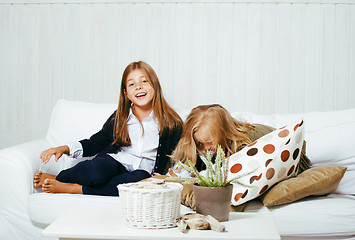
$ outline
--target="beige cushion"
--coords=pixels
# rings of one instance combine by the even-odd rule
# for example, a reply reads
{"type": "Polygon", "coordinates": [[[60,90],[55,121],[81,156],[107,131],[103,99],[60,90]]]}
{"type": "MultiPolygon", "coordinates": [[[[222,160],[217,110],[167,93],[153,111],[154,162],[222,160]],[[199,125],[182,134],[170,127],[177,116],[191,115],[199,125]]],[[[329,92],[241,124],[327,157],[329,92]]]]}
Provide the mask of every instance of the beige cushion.
{"type": "Polygon", "coordinates": [[[313,196],[330,194],[336,190],[347,168],[340,166],[333,165],[329,166],[321,166],[312,168],[307,170],[300,174],[296,177],[285,180],[277,184],[270,189],[265,195],[261,197],[264,205],[267,206],[281,205],[282,204],[293,202],[308,196],[313,196]]]}

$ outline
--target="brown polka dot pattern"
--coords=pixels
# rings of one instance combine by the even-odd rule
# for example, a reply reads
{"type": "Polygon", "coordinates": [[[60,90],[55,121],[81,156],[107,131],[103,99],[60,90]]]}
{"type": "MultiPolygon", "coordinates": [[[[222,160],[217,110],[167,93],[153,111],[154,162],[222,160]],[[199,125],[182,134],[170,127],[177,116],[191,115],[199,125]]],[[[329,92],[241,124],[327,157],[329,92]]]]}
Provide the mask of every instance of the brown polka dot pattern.
{"type": "Polygon", "coordinates": [[[257,148],[254,148],[250,149],[247,153],[248,156],[253,156],[257,154],[258,150],[257,148]]]}
{"type": "Polygon", "coordinates": [[[255,176],[250,177],[249,183],[251,184],[256,180],[258,176],[254,175],[255,176]]]}
{"type": "Polygon", "coordinates": [[[239,193],[234,196],[234,201],[238,202],[238,201],[243,195],[243,193],[239,193]]]}
{"type": "Polygon", "coordinates": [[[300,151],[299,148],[296,148],[294,152],[293,153],[293,159],[296,160],[298,156],[300,151]]]}
{"type": "Polygon", "coordinates": [[[281,159],[284,163],[285,162],[289,159],[290,153],[288,150],[284,150],[281,154],[281,159]]]}
{"type": "Polygon", "coordinates": [[[270,164],[273,159],[268,159],[265,163],[265,167],[266,167],[270,164]]]}
{"type": "Polygon", "coordinates": [[[273,178],[274,174],[275,174],[275,170],[273,168],[269,168],[266,173],[266,179],[269,180],[272,178],[273,178]]]}
{"type": "Polygon", "coordinates": [[[287,137],[289,134],[289,130],[285,129],[283,130],[280,132],[279,132],[278,136],[281,138],[287,137]]]}
{"type": "Polygon", "coordinates": [[[287,174],[287,176],[290,176],[293,172],[295,168],[295,167],[296,166],[292,165],[287,174]]]}
{"type": "Polygon", "coordinates": [[[233,173],[238,173],[241,169],[242,171],[242,164],[241,164],[237,163],[239,164],[235,164],[230,168],[230,172],[233,173]]]}
{"type": "Polygon", "coordinates": [[[264,146],[263,149],[265,153],[270,154],[274,152],[275,150],[275,146],[271,144],[268,144],[264,146]]]}
{"type": "Polygon", "coordinates": [[[266,185],[260,190],[259,195],[260,193],[260,195],[264,193],[268,188],[270,186],[266,185]]]}
{"type": "Polygon", "coordinates": [[[245,198],[246,197],[248,193],[248,188],[244,193],[241,198],[245,198]]]}
{"type": "Polygon", "coordinates": [[[250,147],[256,144],[257,142],[258,141],[254,141],[254,142],[248,145],[248,147],[250,147]]]}
{"type": "Polygon", "coordinates": [[[300,148],[301,149],[303,142],[303,136],[304,126],[303,121],[298,121],[281,128],[274,131],[260,138],[247,146],[240,151],[230,156],[228,181],[243,174],[254,171],[252,174],[239,178],[238,181],[245,185],[254,186],[251,188],[235,183],[233,188],[232,203],[234,205],[239,205],[244,203],[261,195],[276,183],[290,177],[294,176],[298,168],[299,159],[301,154],[300,148]]]}

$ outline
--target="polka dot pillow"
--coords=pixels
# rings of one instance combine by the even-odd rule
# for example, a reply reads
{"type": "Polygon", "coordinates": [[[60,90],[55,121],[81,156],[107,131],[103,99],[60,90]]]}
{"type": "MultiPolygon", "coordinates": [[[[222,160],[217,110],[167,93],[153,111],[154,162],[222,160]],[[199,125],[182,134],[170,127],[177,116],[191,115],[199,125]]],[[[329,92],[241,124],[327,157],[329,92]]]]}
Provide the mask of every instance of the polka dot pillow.
{"type": "Polygon", "coordinates": [[[251,172],[256,169],[256,171],[249,175],[248,175],[237,180],[243,184],[253,187],[248,187],[235,183],[234,184],[232,199],[232,205],[239,205],[261,195],[273,185],[276,183],[295,175],[297,171],[303,143],[304,129],[303,119],[294,123],[274,131],[258,139],[244,148],[240,151],[234,154],[229,157],[229,172],[228,179],[232,179],[245,173],[251,172]]]}

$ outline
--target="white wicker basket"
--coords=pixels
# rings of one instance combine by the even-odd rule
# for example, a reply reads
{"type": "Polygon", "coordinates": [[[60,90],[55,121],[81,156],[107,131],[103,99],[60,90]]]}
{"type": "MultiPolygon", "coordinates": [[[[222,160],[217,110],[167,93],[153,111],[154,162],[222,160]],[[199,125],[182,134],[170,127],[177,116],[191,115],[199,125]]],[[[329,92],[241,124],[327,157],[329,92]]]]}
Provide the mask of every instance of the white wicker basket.
{"type": "Polygon", "coordinates": [[[123,215],[123,218],[126,222],[128,226],[138,228],[167,228],[176,226],[176,220],[180,215],[180,205],[182,185],[178,183],[167,182],[164,189],[147,189],[135,187],[135,183],[122,184],[117,186],[121,201],[121,207],[123,215]]]}

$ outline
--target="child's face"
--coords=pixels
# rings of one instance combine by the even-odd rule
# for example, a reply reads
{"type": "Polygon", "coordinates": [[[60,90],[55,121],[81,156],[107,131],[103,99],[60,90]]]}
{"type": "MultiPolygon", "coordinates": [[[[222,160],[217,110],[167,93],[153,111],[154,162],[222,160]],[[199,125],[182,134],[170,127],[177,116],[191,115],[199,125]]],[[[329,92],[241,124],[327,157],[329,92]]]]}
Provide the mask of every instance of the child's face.
{"type": "Polygon", "coordinates": [[[215,136],[206,128],[201,128],[195,132],[194,137],[196,142],[197,148],[201,151],[206,151],[208,150],[212,151],[216,151],[218,142],[216,136],[215,136]]]}
{"type": "Polygon", "coordinates": [[[129,100],[134,104],[135,108],[140,108],[148,110],[151,110],[153,106],[152,105],[152,101],[154,97],[155,92],[153,88],[150,84],[148,80],[140,69],[135,69],[137,70],[134,70],[128,75],[126,83],[126,89],[125,93],[129,100]]]}

